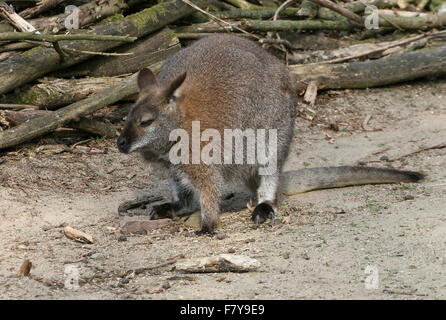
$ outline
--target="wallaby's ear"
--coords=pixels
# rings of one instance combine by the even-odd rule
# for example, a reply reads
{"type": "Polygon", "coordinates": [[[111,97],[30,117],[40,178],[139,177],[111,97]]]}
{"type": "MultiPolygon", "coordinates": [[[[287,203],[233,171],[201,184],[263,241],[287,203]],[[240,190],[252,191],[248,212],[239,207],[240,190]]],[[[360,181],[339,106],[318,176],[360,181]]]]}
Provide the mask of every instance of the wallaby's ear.
{"type": "Polygon", "coordinates": [[[147,90],[153,88],[158,88],[159,86],[158,82],[155,75],[154,75],[152,71],[146,68],[143,68],[138,74],[137,80],[138,86],[140,91],[147,90]]]}
{"type": "Polygon", "coordinates": [[[170,85],[168,87],[165,93],[167,98],[169,99],[173,97],[175,98],[174,96],[175,92],[181,85],[184,81],[186,77],[186,72],[184,72],[172,81],[170,85]]]}

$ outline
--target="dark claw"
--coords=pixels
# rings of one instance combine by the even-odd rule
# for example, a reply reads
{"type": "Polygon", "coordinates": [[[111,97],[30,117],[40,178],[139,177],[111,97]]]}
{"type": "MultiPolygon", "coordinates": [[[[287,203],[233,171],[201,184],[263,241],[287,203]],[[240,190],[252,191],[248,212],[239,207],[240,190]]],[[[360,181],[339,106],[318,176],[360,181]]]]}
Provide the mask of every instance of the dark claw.
{"type": "Polygon", "coordinates": [[[271,203],[267,202],[263,202],[256,206],[251,216],[252,221],[257,225],[263,223],[268,219],[274,219],[274,209],[271,203]]]}

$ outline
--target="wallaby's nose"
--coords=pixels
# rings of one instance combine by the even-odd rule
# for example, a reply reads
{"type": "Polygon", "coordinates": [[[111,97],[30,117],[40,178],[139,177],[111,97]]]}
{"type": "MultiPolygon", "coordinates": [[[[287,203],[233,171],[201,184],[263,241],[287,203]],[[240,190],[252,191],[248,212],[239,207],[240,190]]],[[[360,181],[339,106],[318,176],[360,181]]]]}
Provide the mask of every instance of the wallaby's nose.
{"type": "Polygon", "coordinates": [[[118,137],[117,142],[117,146],[120,152],[126,153],[128,152],[127,143],[127,138],[121,135],[121,136],[118,137]]]}

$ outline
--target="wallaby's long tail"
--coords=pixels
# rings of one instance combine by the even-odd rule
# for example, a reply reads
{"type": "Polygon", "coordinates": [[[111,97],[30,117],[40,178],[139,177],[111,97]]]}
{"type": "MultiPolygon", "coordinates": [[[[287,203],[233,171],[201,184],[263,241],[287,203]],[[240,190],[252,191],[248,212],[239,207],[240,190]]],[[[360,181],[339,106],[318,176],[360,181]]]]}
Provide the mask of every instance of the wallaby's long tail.
{"type": "Polygon", "coordinates": [[[328,167],[308,168],[292,171],[288,171],[282,172],[279,192],[287,195],[291,195],[319,189],[335,188],[356,185],[407,182],[416,182],[424,179],[424,174],[412,171],[403,171],[394,169],[367,167],[339,166],[341,167],[328,167]]]}

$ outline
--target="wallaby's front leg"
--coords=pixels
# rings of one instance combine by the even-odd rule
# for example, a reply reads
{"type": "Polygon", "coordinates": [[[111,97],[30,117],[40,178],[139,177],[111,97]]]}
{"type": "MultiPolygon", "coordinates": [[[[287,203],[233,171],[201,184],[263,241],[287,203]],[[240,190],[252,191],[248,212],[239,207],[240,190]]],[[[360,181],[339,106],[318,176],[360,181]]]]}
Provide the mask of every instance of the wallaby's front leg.
{"type": "Polygon", "coordinates": [[[260,175],[260,183],[259,187],[257,191],[258,199],[258,204],[252,213],[251,218],[257,225],[264,222],[268,219],[273,219],[275,215],[275,205],[278,185],[279,179],[278,175],[274,174],[275,175],[260,175]]]}

